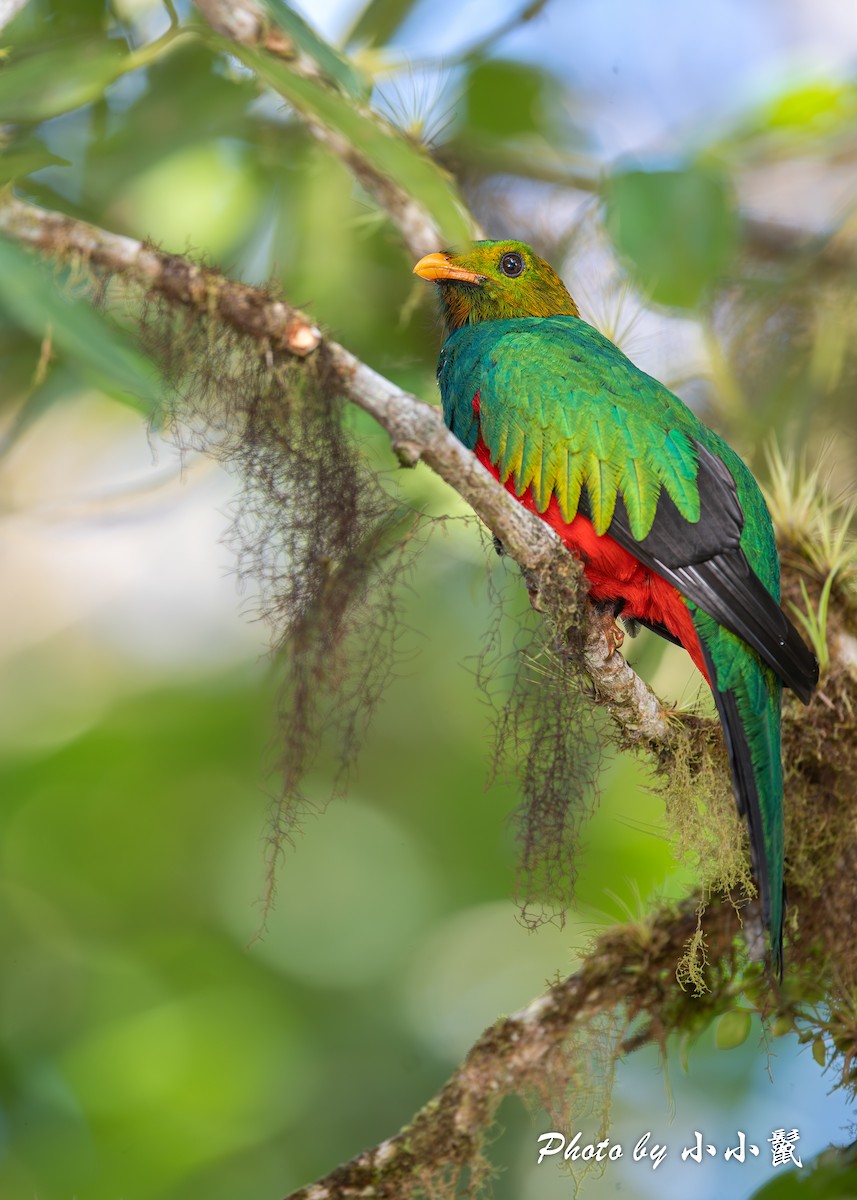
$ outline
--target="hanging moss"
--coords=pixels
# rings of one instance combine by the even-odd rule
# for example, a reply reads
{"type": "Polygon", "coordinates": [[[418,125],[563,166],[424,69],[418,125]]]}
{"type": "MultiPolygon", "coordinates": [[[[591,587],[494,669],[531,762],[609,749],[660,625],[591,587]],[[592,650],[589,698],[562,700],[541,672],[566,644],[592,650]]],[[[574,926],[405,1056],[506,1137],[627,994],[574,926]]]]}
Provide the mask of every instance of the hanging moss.
{"type": "Polygon", "coordinates": [[[511,604],[518,609],[525,593],[517,571],[502,591],[492,585],[491,597],[496,615],[477,665],[477,680],[493,710],[495,739],[492,772],[517,780],[523,802],[513,818],[520,854],[516,892],[523,922],[532,928],[548,920],[561,920],[574,895],[575,858],[579,848],[581,829],[597,798],[597,781],[603,744],[601,725],[594,717],[589,684],[583,668],[586,621],[586,590],[577,561],[559,554],[536,594],[527,581],[532,609],[508,618],[511,604]]]}
{"type": "Polygon", "coordinates": [[[240,481],[240,491],[229,538],[236,555],[238,576],[256,591],[260,616],[269,624],[276,665],[282,678],[277,757],[282,782],[272,810],[268,902],[273,894],[276,858],[306,810],[325,802],[306,789],[307,776],[323,750],[336,765],[328,795],[343,794],[373,711],[398,664],[397,584],[409,564],[419,514],[397,502],[382,485],[346,425],[343,399],[323,348],[304,359],[278,352],[239,334],[211,315],[183,312],[158,297],[148,297],[139,314],[139,330],[144,346],[164,371],[169,397],[161,416],[180,446],[210,454],[240,481]]]}

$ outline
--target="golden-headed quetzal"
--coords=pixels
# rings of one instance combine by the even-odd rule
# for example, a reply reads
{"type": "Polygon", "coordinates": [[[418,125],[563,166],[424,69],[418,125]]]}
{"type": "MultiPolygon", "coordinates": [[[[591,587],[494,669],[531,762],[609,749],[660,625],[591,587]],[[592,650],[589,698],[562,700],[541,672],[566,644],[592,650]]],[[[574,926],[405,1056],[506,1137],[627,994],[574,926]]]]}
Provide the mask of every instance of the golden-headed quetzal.
{"type": "Polygon", "coordinates": [[[783,782],[780,722],[783,683],[807,703],[818,678],[817,662],[779,606],[779,562],[770,515],[753,475],[734,451],[664,386],[635,366],[610,340],[580,318],[578,308],[554,270],[522,242],[483,240],[459,252],[429,253],[414,267],[415,273],[438,284],[446,333],[437,369],[445,420],[451,430],[522,504],[540,515],[583,562],[592,600],[684,647],[711,687],[723,727],[737,805],[748,821],[752,856],[775,971],[781,972],[783,915],[783,782]]]}

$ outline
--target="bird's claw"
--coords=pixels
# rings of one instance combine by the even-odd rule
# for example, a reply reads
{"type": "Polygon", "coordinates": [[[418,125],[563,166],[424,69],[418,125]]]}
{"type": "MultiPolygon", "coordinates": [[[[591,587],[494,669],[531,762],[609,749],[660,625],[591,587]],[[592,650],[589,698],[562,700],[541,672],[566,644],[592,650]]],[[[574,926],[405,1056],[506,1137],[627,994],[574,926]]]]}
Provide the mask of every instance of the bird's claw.
{"type": "Polygon", "coordinates": [[[608,656],[612,656],[623,644],[625,636],[624,632],[615,622],[611,620],[609,625],[605,624],[604,630],[604,634],[608,647],[609,652],[608,656]]]}
{"type": "Polygon", "coordinates": [[[601,627],[608,649],[608,658],[612,656],[623,644],[625,639],[625,633],[616,622],[615,606],[611,603],[604,605],[595,603],[595,607],[598,621],[601,627]]]}
{"type": "Polygon", "coordinates": [[[526,587],[529,600],[534,611],[539,612],[543,611],[540,601],[540,594],[538,584],[533,574],[522,567],[521,572],[526,587]]]}

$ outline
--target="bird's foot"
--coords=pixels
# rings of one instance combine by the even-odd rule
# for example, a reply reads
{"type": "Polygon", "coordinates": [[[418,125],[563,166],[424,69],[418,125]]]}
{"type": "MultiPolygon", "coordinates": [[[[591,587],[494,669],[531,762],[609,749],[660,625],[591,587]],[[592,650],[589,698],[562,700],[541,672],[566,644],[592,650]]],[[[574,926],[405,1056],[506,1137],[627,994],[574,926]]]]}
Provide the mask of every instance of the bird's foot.
{"type": "Polygon", "coordinates": [[[543,608],[540,601],[540,593],[537,585],[527,578],[526,583],[528,596],[532,609],[536,612],[542,612],[543,608]]]}
{"type": "Polygon", "coordinates": [[[593,602],[593,607],[597,620],[601,627],[608,649],[608,657],[612,656],[623,644],[625,637],[625,632],[616,624],[616,619],[619,614],[617,610],[621,611],[621,602],[607,601],[605,602],[593,602]]]}
{"type": "Polygon", "coordinates": [[[535,612],[542,612],[543,610],[540,600],[540,594],[538,585],[534,577],[529,571],[522,569],[522,574],[531,606],[535,612]]]}

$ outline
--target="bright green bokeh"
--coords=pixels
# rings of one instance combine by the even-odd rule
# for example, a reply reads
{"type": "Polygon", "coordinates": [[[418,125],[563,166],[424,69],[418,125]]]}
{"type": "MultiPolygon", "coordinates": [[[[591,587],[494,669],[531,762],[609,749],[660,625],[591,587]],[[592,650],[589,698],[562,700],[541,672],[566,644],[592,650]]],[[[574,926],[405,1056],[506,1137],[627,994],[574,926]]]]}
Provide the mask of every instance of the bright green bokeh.
{"type": "Polygon", "coordinates": [[[261,199],[243,149],[229,142],[202,142],[166,157],[118,190],[113,200],[115,215],[125,226],[150,239],[167,251],[185,254],[190,243],[206,247],[209,253],[220,256],[228,252],[248,234],[258,219],[261,199]],[[170,197],[168,206],[163,203],[164,197],[170,197]]]}

